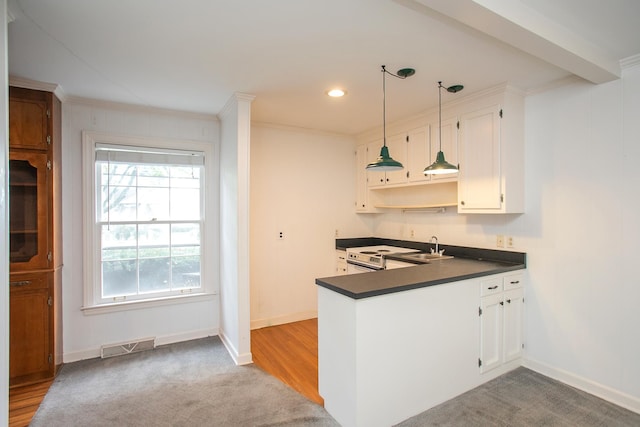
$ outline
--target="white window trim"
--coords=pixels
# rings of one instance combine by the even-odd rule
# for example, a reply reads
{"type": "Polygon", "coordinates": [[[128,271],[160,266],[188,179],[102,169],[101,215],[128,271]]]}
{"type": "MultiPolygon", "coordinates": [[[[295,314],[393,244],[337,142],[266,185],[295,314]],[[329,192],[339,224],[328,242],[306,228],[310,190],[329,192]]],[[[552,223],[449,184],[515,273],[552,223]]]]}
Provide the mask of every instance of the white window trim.
{"type": "Polygon", "coordinates": [[[84,272],[84,294],[82,311],[86,314],[95,314],[166,305],[176,303],[193,302],[211,298],[218,293],[214,257],[217,248],[216,237],[215,185],[212,178],[216,173],[213,143],[196,141],[138,137],[91,131],[82,131],[83,163],[83,242],[85,255],[83,260],[84,272]],[[100,270],[99,266],[100,256],[99,240],[95,233],[96,209],[96,176],[95,169],[96,143],[141,147],[172,149],[179,147],[185,150],[203,152],[205,157],[205,170],[203,182],[205,196],[205,204],[202,208],[205,219],[201,239],[201,290],[185,294],[154,298],[104,303],[100,301],[100,270]]]}

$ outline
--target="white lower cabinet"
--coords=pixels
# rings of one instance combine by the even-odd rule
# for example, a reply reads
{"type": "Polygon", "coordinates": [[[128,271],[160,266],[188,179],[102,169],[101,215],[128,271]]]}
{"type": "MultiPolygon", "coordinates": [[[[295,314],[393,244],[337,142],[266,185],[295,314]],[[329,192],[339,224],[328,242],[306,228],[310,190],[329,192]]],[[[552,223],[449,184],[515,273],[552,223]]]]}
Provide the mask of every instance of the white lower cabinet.
{"type": "Polygon", "coordinates": [[[339,275],[343,275],[347,274],[347,258],[346,251],[344,250],[336,250],[336,274],[339,275]]]}
{"type": "Polygon", "coordinates": [[[480,349],[479,366],[482,373],[489,371],[521,357],[523,346],[523,318],[524,300],[523,275],[519,273],[496,277],[492,277],[481,282],[481,295],[479,312],[480,320],[480,349]]]}

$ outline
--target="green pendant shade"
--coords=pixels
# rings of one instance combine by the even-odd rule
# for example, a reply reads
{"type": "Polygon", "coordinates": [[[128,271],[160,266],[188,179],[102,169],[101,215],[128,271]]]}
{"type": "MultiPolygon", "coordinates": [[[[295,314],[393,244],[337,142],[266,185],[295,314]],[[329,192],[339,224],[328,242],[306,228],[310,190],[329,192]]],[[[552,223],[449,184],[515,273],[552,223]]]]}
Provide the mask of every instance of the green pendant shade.
{"type": "Polygon", "coordinates": [[[410,68],[400,69],[396,75],[387,71],[385,65],[381,65],[383,81],[383,145],[381,149],[379,157],[374,162],[370,163],[366,166],[366,170],[385,172],[402,170],[404,168],[402,164],[390,157],[388,148],[386,145],[386,85],[385,81],[386,73],[401,79],[404,79],[415,74],[415,70],[410,68]]]}
{"type": "MultiPolygon", "coordinates": [[[[437,154],[436,161],[432,164],[423,170],[424,175],[458,173],[458,168],[446,161],[442,149],[442,90],[443,86],[441,81],[438,82],[439,96],[439,150],[437,154]]],[[[456,93],[463,89],[463,85],[455,85],[445,89],[449,92],[456,93]]]]}
{"type": "Polygon", "coordinates": [[[385,144],[381,147],[380,156],[374,162],[370,163],[366,166],[366,169],[371,170],[379,171],[381,172],[403,170],[403,165],[399,162],[391,158],[389,154],[388,148],[385,144]]]}
{"type": "Polygon", "coordinates": [[[423,173],[426,175],[429,174],[443,174],[454,173],[458,172],[458,168],[455,166],[449,163],[445,160],[444,153],[441,151],[439,151],[435,162],[429,166],[425,168],[423,173]]]}

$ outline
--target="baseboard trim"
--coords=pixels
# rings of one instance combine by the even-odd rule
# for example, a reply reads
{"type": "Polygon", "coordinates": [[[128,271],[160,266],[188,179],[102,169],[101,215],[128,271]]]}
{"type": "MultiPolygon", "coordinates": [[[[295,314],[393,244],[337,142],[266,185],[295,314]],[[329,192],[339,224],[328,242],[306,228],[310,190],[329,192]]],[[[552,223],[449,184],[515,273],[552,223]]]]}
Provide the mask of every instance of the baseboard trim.
{"type": "Polygon", "coordinates": [[[634,412],[640,414],[640,398],[625,393],[607,386],[569,372],[529,358],[523,360],[522,366],[554,379],[598,397],[622,407],[634,412]]]}
{"type": "Polygon", "coordinates": [[[219,337],[236,365],[245,365],[253,363],[252,355],[249,351],[249,353],[239,354],[239,353],[233,344],[224,333],[222,330],[219,333],[219,337]]]}
{"type": "Polygon", "coordinates": [[[289,323],[316,318],[318,317],[317,310],[310,310],[308,311],[299,312],[280,316],[256,320],[252,320],[250,326],[251,330],[258,329],[266,327],[279,325],[289,323]]]}
{"type": "MultiPolygon", "coordinates": [[[[213,328],[209,329],[206,329],[177,334],[161,336],[156,337],[156,346],[169,344],[214,336],[219,334],[218,328],[213,328]]],[[[99,358],[101,355],[101,347],[99,347],[74,352],[64,353],[63,356],[63,363],[69,363],[94,358],[99,358]]]]}

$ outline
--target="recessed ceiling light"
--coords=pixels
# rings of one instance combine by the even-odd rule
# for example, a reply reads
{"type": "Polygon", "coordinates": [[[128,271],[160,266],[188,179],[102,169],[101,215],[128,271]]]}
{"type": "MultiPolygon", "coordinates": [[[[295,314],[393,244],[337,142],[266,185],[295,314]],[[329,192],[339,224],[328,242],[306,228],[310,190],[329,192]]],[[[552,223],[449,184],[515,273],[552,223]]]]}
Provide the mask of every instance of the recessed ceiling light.
{"type": "Polygon", "coordinates": [[[334,89],[327,91],[327,93],[328,96],[337,98],[346,95],[346,91],[342,89],[334,89]]]}

